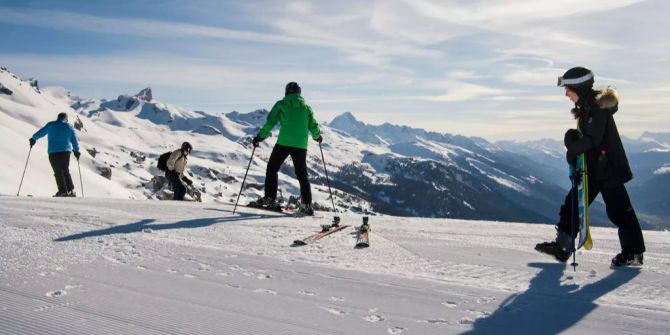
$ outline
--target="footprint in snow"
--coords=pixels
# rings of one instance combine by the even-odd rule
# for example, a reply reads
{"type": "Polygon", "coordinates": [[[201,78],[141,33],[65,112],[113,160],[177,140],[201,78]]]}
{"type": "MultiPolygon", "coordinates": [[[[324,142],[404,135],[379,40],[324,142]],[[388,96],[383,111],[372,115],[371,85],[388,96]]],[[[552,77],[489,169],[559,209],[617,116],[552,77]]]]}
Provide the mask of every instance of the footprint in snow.
{"type": "Polygon", "coordinates": [[[175,274],[179,272],[178,270],[174,269],[168,269],[167,272],[173,274],[175,274]]]}
{"type": "Polygon", "coordinates": [[[349,313],[343,310],[341,310],[337,308],[326,308],[325,310],[332,314],[342,316],[349,315],[349,313]]]}
{"type": "Polygon", "coordinates": [[[495,301],[496,299],[492,297],[482,297],[477,299],[476,302],[480,304],[486,304],[495,301]]]}
{"type": "Polygon", "coordinates": [[[316,296],[317,294],[316,292],[310,291],[299,291],[298,293],[302,295],[311,296],[316,296]]]}
{"type": "Polygon", "coordinates": [[[342,302],[345,301],[345,298],[338,296],[333,296],[329,299],[332,301],[338,302],[342,302]]]}
{"type": "Polygon", "coordinates": [[[147,267],[142,265],[137,265],[136,268],[140,270],[147,270],[147,267]]]}
{"type": "Polygon", "coordinates": [[[64,290],[58,290],[56,291],[48,292],[45,294],[47,297],[51,297],[55,298],[56,297],[60,297],[65,295],[68,293],[64,290]]]}
{"type": "Polygon", "coordinates": [[[240,285],[234,284],[227,284],[226,286],[231,288],[240,289],[241,287],[240,285]]]}
{"type": "Polygon", "coordinates": [[[472,314],[476,316],[478,318],[486,317],[490,315],[492,313],[485,311],[481,311],[472,309],[468,309],[467,311],[472,314]]]}
{"type": "Polygon", "coordinates": [[[232,274],[225,272],[217,272],[216,275],[221,276],[229,276],[232,274]]]}
{"type": "Polygon", "coordinates": [[[277,292],[272,290],[259,288],[259,289],[254,290],[255,293],[263,293],[273,295],[277,295],[277,292]]]}
{"type": "Polygon", "coordinates": [[[264,280],[271,279],[272,277],[271,275],[267,274],[258,274],[256,277],[256,279],[260,280],[264,280]]]}
{"type": "Polygon", "coordinates": [[[187,273],[183,275],[185,276],[184,277],[191,279],[193,279],[197,278],[197,276],[187,273]]]}
{"type": "Polygon", "coordinates": [[[83,287],[82,286],[81,284],[73,284],[69,285],[66,285],[65,288],[67,290],[79,288],[83,287]]]}
{"type": "Polygon", "coordinates": [[[387,329],[387,331],[388,333],[394,335],[400,334],[406,330],[406,328],[400,327],[391,327],[387,329]]]}
{"type": "Polygon", "coordinates": [[[447,320],[443,319],[431,319],[424,321],[431,324],[443,325],[441,324],[449,324],[451,323],[447,320]]]}
{"type": "Polygon", "coordinates": [[[442,302],[441,304],[446,307],[453,308],[457,307],[457,303],[452,301],[445,301],[447,302],[442,302]]]}
{"type": "Polygon", "coordinates": [[[373,323],[384,321],[385,319],[383,316],[379,315],[370,315],[363,317],[363,320],[373,323]]]}
{"type": "Polygon", "coordinates": [[[474,320],[470,318],[464,317],[465,318],[461,318],[458,323],[461,325],[465,326],[474,324],[475,321],[474,320]]]}

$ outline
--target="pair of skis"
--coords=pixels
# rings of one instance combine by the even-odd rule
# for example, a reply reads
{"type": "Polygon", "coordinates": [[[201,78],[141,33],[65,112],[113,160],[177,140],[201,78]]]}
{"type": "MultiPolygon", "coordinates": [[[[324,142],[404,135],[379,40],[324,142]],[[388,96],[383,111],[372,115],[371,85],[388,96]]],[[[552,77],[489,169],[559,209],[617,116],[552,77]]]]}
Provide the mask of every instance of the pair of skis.
{"type": "MultiPolygon", "coordinates": [[[[577,156],[577,162],[569,167],[570,178],[572,182],[572,197],[574,202],[572,206],[573,212],[571,216],[573,229],[572,236],[578,235],[578,242],[576,248],[573,240],[573,247],[572,252],[573,260],[572,265],[575,270],[578,264],[576,261],[576,250],[583,248],[586,250],[590,250],[593,244],[590,233],[589,214],[588,177],[587,165],[585,155],[586,154],[582,153],[577,156]],[[573,211],[576,209],[576,213],[573,211]]],[[[579,119],[577,123],[579,131],[579,119]]]]}
{"type": "MultiPolygon", "coordinates": [[[[325,237],[349,227],[349,225],[340,225],[340,216],[335,216],[332,224],[321,226],[321,231],[301,239],[293,241],[292,246],[304,246],[315,242],[325,237]]],[[[355,247],[357,249],[369,247],[369,238],[368,234],[370,229],[369,228],[368,218],[367,216],[363,218],[363,224],[358,229],[356,235],[357,241],[355,247]]]]}

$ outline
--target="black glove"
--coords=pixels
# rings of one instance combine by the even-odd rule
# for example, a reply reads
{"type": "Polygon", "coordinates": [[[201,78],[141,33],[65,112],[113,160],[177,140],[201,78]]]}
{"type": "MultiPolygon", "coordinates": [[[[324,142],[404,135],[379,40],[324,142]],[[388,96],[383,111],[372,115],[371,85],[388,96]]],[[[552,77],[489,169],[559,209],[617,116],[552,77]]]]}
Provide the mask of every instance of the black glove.
{"type": "Polygon", "coordinates": [[[576,129],[571,129],[567,130],[564,136],[564,144],[566,148],[569,148],[571,144],[572,144],[580,139],[581,135],[581,133],[576,129]]]}
{"type": "Polygon", "coordinates": [[[571,154],[568,150],[566,153],[566,160],[570,165],[574,165],[577,163],[577,159],[578,159],[577,155],[571,154]]]}
{"type": "Polygon", "coordinates": [[[317,141],[319,144],[322,143],[323,139],[322,136],[320,136],[314,141],[317,141]]]}
{"type": "Polygon", "coordinates": [[[193,184],[192,180],[191,180],[188,178],[184,176],[182,179],[187,185],[191,186],[193,184]]]}
{"type": "Polygon", "coordinates": [[[253,138],[252,143],[254,147],[258,147],[260,142],[261,142],[264,140],[259,136],[258,135],[253,138]]]}
{"type": "Polygon", "coordinates": [[[81,155],[79,151],[73,151],[73,153],[76,159],[79,160],[81,155]]]}
{"type": "Polygon", "coordinates": [[[30,137],[29,142],[31,148],[35,145],[36,141],[32,138],[31,139],[30,137]]]}

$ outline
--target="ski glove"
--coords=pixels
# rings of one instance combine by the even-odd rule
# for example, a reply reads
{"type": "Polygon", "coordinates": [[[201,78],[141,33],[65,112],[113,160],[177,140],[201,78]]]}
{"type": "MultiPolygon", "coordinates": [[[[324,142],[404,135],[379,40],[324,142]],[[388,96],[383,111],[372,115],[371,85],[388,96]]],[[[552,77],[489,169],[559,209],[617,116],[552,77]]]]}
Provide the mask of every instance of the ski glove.
{"type": "Polygon", "coordinates": [[[575,165],[577,162],[577,155],[571,154],[570,151],[567,151],[566,154],[566,161],[571,165],[575,165]]]}
{"type": "Polygon", "coordinates": [[[81,155],[79,151],[73,151],[73,153],[76,159],[78,160],[80,159],[80,155],[81,155]]]}
{"type": "Polygon", "coordinates": [[[182,179],[187,185],[191,186],[193,184],[192,180],[191,180],[188,178],[184,176],[182,179]]]}
{"type": "Polygon", "coordinates": [[[258,135],[253,138],[252,143],[254,147],[258,147],[260,142],[261,142],[264,140],[259,136],[258,135]]]}
{"type": "Polygon", "coordinates": [[[579,140],[581,136],[581,133],[576,129],[570,129],[568,130],[567,130],[564,136],[564,144],[566,148],[569,148],[571,145],[579,140]]]}
{"type": "Polygon", "coordinates": [[[321,144],[323,140],[322,136],[320,136],[315,140],[320,144],[321,144]]]}
{"type": "Polygon", "coordinates": [[[36,141],[32,138],[31,139],[30,137],[29,142],[31,148],[35,145],[36,141]]]}

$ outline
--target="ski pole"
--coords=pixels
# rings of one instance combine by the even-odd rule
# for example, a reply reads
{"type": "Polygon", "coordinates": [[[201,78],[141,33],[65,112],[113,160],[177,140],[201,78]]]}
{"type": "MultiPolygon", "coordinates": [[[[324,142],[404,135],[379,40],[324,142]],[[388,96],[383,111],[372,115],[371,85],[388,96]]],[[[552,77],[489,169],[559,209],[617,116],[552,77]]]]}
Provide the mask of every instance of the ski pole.
{"type": "Polygon", "coordinates": [[[330,184],[328,175],[325,161],[325,157],[323,153],[322,147],[320,142],[319,141],[319,146],[322,158],[323,165],[325,174],[327,179],[327,183],[331,199],[331,203],[333,207],[333,211],[336,212],[335,206],[334,204],[334,200],[330,184]]]}
{"type": "Polygon", "coordinates": [[[22,181],[23,183],[24,178],[28,163],[32,149],[32,145],[29,150],[29,151],[26,162],[21,179],[18,191],[17,190],[17,195],[18,197],[22,186],[22,181]]]}
{"type": "Polygon", "coordinates": [[[83,182],[81,175],[80,163],[78,158],[77,157],[77,162],[79,175],[81,188],[82,195],[82,199],[84,197],[84,193],[83,182]]]}
{"type": "Polygon", "coordinates": [[[251,156],[242,182],[242,185],[238,194],[238,196],[234,207],[233,214],[235,214],[236,210],[241,194],[243,190],[244,185],[250,166],[251,163],[253,159],[254,154],[256,147],[254,146],[252,150],[251,156]]]}

